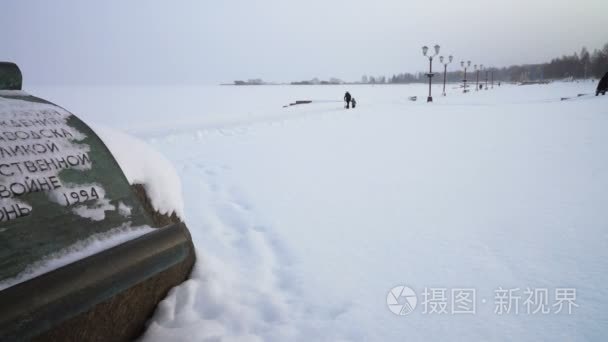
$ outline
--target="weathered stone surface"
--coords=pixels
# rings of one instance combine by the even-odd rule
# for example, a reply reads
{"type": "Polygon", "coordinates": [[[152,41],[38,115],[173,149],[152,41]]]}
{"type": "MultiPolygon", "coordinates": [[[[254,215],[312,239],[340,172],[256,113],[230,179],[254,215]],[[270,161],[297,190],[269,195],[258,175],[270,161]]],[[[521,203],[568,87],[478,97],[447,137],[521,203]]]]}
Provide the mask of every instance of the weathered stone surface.
{"type": "Polygon", "coordinates": [[[91,129],[71,113],[46,101],[21,92],[21,74],[14,64],[0,63],[0,290],[0,320],[0,341],[31,339],[38,341],[128,341],[140,335],[159,301],[166,296],[168,290],[187,279],[195,261],[194,247],[188,230],[175,214],[163,215],[154,210],[142,184],[131,186],[109,150],[91,129]],[[97,233],[104,233],[121,226],[145,226],[158,228],[143,236],[20,283],[31,265],[59,252],[71,250],[73,245],[97,233]]]}
{"type": "Polygon", "coordinates": [[[153,231],[138,238],[73,263],[2,291],[0,298],[0,341],[20,341],[34,338],[60,340],[76,340],[84,335],[96,336],[100,334],[113,340],[124,340],[143,329],[143,323],[152,312],[154,307],[167,290],[187,278],[195,256],[190,235],[185,225],[181,223],[153,231]],[[120,319],[120,323],[115,323],[114,319],[120,319]],[[127,295],[122,295],[127,290],[127,295]]]}
{"type": "Polygon", "coordinates": [[[180,220],[174,212],[170,215],[165,214],[161,214],[154,209],[143,185],[141,184],[133,184],[132,188],[135,195],[139,200],[143,207],[145,211],[151,218],[153,222],[155,227],[162,227],[180,222],[180,220]]]}
{"type": "Polygon", "coordinates": [[[144,332],[146,323],[156,309],[157,303],[163,299],[171,288],[187,279],[195,261],[195,256],[193,251],[186,260],[122,292],[108,300],[95,306],[90,310],[66,321],[33,339],[35,341],[79,342],[84,341],[130,341],[138,337],[144,332]]]}
{"type": "Polygon", "coordinates": [[[74,115],[59,107],[23,93],[2,92],[0,96],[0,282],[18,277],[31,265],[52,254],[57,253],[94,234],[103,233],[122,226],[154,226],[152,219],[139,203],[122,171],[109,150],[91,129],[74,115]],[[118,208],[129,208],[123,212],[118,208]]]}
{"type": "Polygon", "coordinates": [[[6,62],[0,62],[0,90],[21,90],[22,86],[22,75],[18,67],[14,63],[6,62]]]}

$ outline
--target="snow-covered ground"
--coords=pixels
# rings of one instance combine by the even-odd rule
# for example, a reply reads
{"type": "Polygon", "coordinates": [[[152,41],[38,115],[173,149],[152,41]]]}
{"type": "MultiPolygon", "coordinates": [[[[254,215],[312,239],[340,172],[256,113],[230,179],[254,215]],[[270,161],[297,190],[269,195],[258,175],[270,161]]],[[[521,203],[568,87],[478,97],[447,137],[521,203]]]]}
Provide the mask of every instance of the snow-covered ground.
{"type": "Polygon", "coordinates": [[[561,97],[593,92],[595,84],[583,82],[528,86],[509,86],[463,95],[450,86],[448,97],[440,97],[440,87],[434,87],[435,103],[425,104],[425,85],[381,86],[151,87],[26,87],[26,91],[59,104],[89,122],[119,128],[148,142],[174,165],[182,181],[186,221],[197,246],[198,260],[191,279],[175,289],[159,307],[143,340],[152,341],[183,340],[267,341],[518,340],[603,340],[608,331],[608,153],[608,96],[559,101],[561,97]],[[407,316],[394,315],[387,305],[391,288],[405,284],[416,293],[418,306],[407,316]],[[451,303],[461,289],[475,291],[475,314],[451,313],[460,307],[451,303]],[[555,293],[570,296],[576,290],[571,315],[566,304],[559,314],[555,293]],[[346,89],[359,101],[356,110],[345,110],[339,101],[346,89]],[[510,313],[498,303],[503,290],[513,290],[510,313]],[[319,102],[282,109],[286,103],[308,99],[319,102]],[[526,307],[527,287],[538,294],[531,307],[526,307]],[[548,313],[533,312],[546,298],[548,313]],[[425,302],[424,290],[434,290],[433,302],[425,302]],[[429,312],[445,305],[446,313],[429,312]],[[416,94],[419,102],[406,100],[416,94]]]}

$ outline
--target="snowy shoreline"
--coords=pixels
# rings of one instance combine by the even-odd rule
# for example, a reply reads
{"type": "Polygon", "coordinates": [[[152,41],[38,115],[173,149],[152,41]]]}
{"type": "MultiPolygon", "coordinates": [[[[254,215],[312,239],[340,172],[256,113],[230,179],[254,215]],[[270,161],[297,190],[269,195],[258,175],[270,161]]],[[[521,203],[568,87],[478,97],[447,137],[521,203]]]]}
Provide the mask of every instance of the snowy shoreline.
{"type": "Polygon", "coordinates": [[[153,341],[182,340],[195,336],[201,340],[396,340],[405,337],[415,340],[436,340],[448,336],[460,340],[600,340],[608,330],[606,276],[608,235],[604,210],[608,204],[608,137],[608,97],[588,96],[570,101],[559,101],[563,97],[592,92],[595,83],[583,82],[522,86],[508,86],[466,94],[450,88],[447,97],[436,96],[434,104],[408,101],[407,96],[425,97],[426,88],[421,85],[387,87],[345,86],[360,102],[356,110],[344,110],[339,103],[322,103],[284,109],[280,105],[297,98],[341,99],[341,87],[214,87],[74,88],[34,89],[29,92],[56,102],[88,121],[124,130],[148,142],[176,168],[182,185],[186,222],[192,233],[199,258],[190,280],[173,290],[159,307],[143,340],[153,341]],[[478,308],[474,315],[424,314],[422,297],[426,288],[446,289],[449,306],[453,289],[475,288],[478,308]],[[575,288],[577,295],[574,313],[525,314],[523,303],[525,289],[547,289],[553,305],[557,288],[575,288]],[[393,315],[387,306],[387,293],[397,285],[409,285],[418,296],[418,307],[407,317],[393,315]],[[496,289],[519,289],[521,313],[495,314],[496,289]]]}

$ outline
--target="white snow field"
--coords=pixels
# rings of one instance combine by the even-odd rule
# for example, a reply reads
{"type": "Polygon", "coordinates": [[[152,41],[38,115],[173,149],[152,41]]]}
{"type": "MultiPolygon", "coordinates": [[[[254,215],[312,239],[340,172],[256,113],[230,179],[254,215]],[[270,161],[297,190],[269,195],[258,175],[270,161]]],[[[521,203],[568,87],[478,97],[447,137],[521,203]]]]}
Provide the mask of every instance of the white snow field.
{"type": "MultiPolygon", "coordinates": [[[[524,86],[505,85],[489,90],[463,94],[450,85],[447,97],[440,97],[440,86],[433,86],[435,102],[427,105],[425,85],[383,86],[137,87],[29,87],[26,91],[57,103],[89,122],[120,129],[148,142],[176,168],[182,184],[185,219],[195,241],[199,258],[190,280],[172,290],[151,321],[143,341],[424,341],[428,340],[479,341],[604,341],[608,326],[608,96],[586,96],[561,102],[559,98],[594,92],[595,82],[524,86]],[[390,289],[401,284],[410,287],[417,296],[417,307],[408,315],[395,315],[386,304],[390,289]],[[344,110],[340,101],[346,89],[359,101],[356,110],[344,110]],[[475,304],[455,300],[466,290],[475,293],[475,304]],[[281,107],[298,99],[320,101],[288,108],[281,107]],[[510,308],[501,304],[508,289],[510,308]],[[526,305],[528,287],[535,294],[526,305]],[[406,99],[417,94],[417,103],[406,99]]],[[[412,299],[400,297],[394,307],[412,299]]]]}

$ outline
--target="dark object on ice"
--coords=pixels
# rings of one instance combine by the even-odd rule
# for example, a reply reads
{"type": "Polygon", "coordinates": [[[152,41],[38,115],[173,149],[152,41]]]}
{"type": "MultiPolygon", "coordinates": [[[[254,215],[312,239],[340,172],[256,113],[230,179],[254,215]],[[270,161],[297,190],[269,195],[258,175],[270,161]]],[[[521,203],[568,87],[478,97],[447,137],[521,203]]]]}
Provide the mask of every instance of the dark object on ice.
{"type": "Polygon", "coordinates": [[[608,90],[608,72],[606,72],[606,73],[600,80],[597,87],[596,91],[596,95],[597,97],[600,93],[603,95],[605,95],[608,90]]]}
{"type": "Polygon", "coordinates": [[[285,108],[291,106],[303,104],[307,104],[312,103],[312,100],[298,100],[294,102],[289,104],[290,105],[284,105],[283,108],[285,108]]]}
{"type": "Polygon", "coordinates": [[[354,97],[351,99],[351,104],[353,109],[355,108],[357,103],[354,97]]]}
{"type": "Polygon", "coordinates": [[[575,96],[569,97],[561,97],[560,100],[563,101],[570,100],[582,97],[591,95],[592,94],[588,94],[580,93],[575,96]]]}
{"type": "Polygon", "coordinates": [[[95,243],[102,237],[129,231],[128,227],[145,226],[156,228],[146,234],[12,286],[0,291],[0,341],[30,340],[77,341],[123,341],[136,339],[142,332],[157,304],[171,288],[187,279],[195,260],[194,247],[186,226],[175,216],[161,215],[153,210],[142,185],[131,186],[112,154],[91,128],[75,116],[54,104],[21,91],[21,74],[17,66],[11,63],[0,63],[1,79],[0,90],[18,90],[0,92],[0,120],[4,121],[3,134],[7,137],[18,137],[23,149],[36,149],[36,155],[23,161],[23,153],[12,152],[17,141],[7,139],[0,141],[3,162],[0,177],[10,179],[11,185],[2,184],[3,201],[0,205],[0,283],[13,284],[31,267],[53,255],[60,256],[79,246],[95,243]],[[103,217],[94,217],[91,212],[104,203],[103,217]],[[41,136],[52,139],[45,143],[38,143],[41,136]]]}
{"type": "Polygon", "coordinates": [[[350,108],[351,94],[347,91],[344,96],[345,106],[346,109],[350,108]]]}
{"type": "Polygon", "coordinates": [[[416,101],[417,100],[417,96],[411,96],[407,98],[411,101],[416,101]]]}
{"type": "Polygon", "coordinates": [[[22,90],[22,75],[17,65],[13,63],[7,62],[0,62],[0,90],[22,90]]]}

